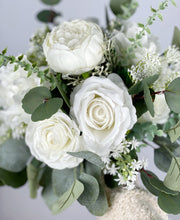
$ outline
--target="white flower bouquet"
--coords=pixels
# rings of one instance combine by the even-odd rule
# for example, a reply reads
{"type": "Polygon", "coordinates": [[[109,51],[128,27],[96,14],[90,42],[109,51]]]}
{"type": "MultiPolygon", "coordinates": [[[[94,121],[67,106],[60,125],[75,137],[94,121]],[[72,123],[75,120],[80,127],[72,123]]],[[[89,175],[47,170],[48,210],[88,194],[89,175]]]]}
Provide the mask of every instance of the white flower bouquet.
{"type": "MultiPolygon", "coordinates": [[[[158,18],[162,20],[161,11],[165,9],[170,2],[175,5],[174,0],[164,0],[157,9],[151,8],[152,15],[148,17],[146,24],[132,22],[128,20],[135,11],[138,5],[136,0],[110,0],[110,7],[115,16],[115,20],[110,20],[106,9],[107,28],[102,28],[92,21],[82,20],[62,21],[56,11],[43,11],[38,14],[38,19],[48,24],[45,28],[38,31],[31,40],[31,47],[26,55],[9,56],[6,49],[0,53],[0,186],[8,185],[16,188],[22,186],[28,181],[31,197],[36,198],[38,189],[42,188],[42,196],[52,213],[56,214],[65,210],[76,200],[93,214],[97,216],[102,216],[107,212],[109,204],[106,189],[110,188],[123,187],[129,191],[136,186],[136,178],[139,173],[145,188],[158,198],[158,203],[161,209],[167,213],[180,214],[180,85],[180,31],[176,26],[172,43],[163,54],[159,54],[157,39],[151,35],[149,27],[158,18]],[[151,171],[146,169],[147,165],[146,160],[137,158],[141,147],[148,147],[155,144],[154,159],[157,168],[167,173],[165,179],[161,180],[151,171]]],[[[58,4],[61,0],[41,0],[48,5],[58,4]]]]}

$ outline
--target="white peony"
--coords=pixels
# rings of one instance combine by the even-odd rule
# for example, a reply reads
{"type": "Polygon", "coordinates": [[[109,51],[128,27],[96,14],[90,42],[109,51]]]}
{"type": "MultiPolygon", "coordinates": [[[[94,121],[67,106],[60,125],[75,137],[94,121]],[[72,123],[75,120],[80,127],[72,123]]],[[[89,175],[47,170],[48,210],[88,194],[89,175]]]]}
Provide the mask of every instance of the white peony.
{"type": "Polygon", "coordinates": [[[59,169],[72,168],[77,166],[83,160],[67,154],[67,152],[72,152],[83,151],[80,142],[80,132],[76,125],[65,113],[59,111],[48,119],[42,121],[29,123],[28,127],[27,127],[25,139],[26,143],[29,147],[31,152],[34,157],[43,162],[52,168],[59,169]]]}
{"type": "Polygon", "coordinates": [[[150,113],[149,112],[149,111],[143,114],[138,120],[139,123],[144,122],[149,121],[153,123],[154,124],[162,124],[166,123],[169,117],[170,110],[166,102],[164,94],[160,94],[162,95],[156,95],[155,97],[154,106],[154,110],[155,114],[153,118],[150,113]]]}
{"type": "Polygon", "coordinates": [[[48,33],[44,42],[43,47],[44,53],[47,61],[50,67],[55,71],[60,73],[65,74],[77,75],[87,71],[92,70],[96,66],[102,62],[104,53],[104,43],[102,30],[100,28],[97,24],[81,20],[74,20],[70,22],[65,22],[58,26],[53,29],[51,33],[48,33]]]}
{"type": "Polygon", "coordinates": [[[12,130],[12,134],[14,138],[18,138],[21,137],[24,132],[24,130],[23,123],[27,124],[30,120],[30,115],[24,112],[21,102],[25,94],[31,89],[40,85],[40,78],[39,78],[34,74],[33,74],[29,77],[27,77],[28,73],[27,71],[20,67],[19,68],[16,72],[14,72],[14,68],[15,64],[12,64],[8,63],[7,66],[2,66],[0,69],[0,108],[1,106],[0,115],[0,119],[4,125],[5,126],[12,130]]]}
{"type": "Polygon", "coordinates": [[[79,125],[79,127],[82,132],[82,134],[84,145],[88,150],[93,152],[101,156],[107,155],[113,147],[116,147],[124,138],[127,131],[133,127],[137,120],[136,111],[132,103],[131,97],[128,93],[127,89],[124,84],[120,77],[116,74],[110,74],[107,78],[93,77],[87,78],[81,86],[76,87],[71,96],[71,104],[72,106],[71,111],[72,117],[74,117],[79,125]]]}
{"type": "MultiPolygon", "coordinates": [[[[122,51],[127,49],[127,48],[131,47],[132,43],[129,39],[130,38],[135,38],[136,34],[138,34],[141,30],[137,23],[129,21],[123,21],[122,26],[120,31],[115,31],[112,38],[112,41],[114,44],[116,52],[121,56],[122,56],[122,51]]],[[[142,45],[142,47],[137,47],[135,50],[135,55],[136,57],[131,60],[129,60],[129,63],[135,65],[145,56],[149,53],[156,53],[158,50],[158,46],[157,39],[153,36],[148,37],[147,33],[145,33],[145,34],[140,41],[142,45]]]]}

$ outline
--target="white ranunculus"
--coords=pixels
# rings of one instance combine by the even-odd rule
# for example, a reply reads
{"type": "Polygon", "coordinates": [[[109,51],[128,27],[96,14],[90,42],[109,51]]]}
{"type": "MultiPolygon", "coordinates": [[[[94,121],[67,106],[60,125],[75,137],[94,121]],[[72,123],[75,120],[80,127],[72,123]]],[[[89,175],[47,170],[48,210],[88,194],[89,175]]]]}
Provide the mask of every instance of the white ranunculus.
{"type": "MultiPolygon", "coordinates": [[[[124,21],[122,24],[121,30],[120,31],[116,31],[113,33],[112,42],[113,42],[117,53],[122,56],[122,51],[127,49],[127,48],[131,47],[132,43],[129,39],[130,38],[135,38],[136,34],[138,34],[141,30],[137,23],[129,21],[124,21]]],[[[152,54],[157,52],[159,48],[157,41],[157,39],[153,36],[148,37],[147,33],[145,33],[145,34],[140,41],[142,45],[142,47],[137,47],[135,50],[135,55],[136,57],[129,61],[129,63],[135,65],[145,56],[149,53],[153,53],[152,54]]]]}
{"type": "Polygon", "coordinates": [[[101,156],[107,155],[113,147],[116,147],[124,138],[127,131],[133,127],[137,120],[136,111],[132,103],[131,97],[128,93],[127,89],[124,84],[120,77],[116,74],[110,74],[107,78],[93,77],[87,78],[81,86],[76,87],[71,96],[71,104],[72,106],[71,111],[72,117],[74,117],[79,125],[79,127],[82,132],[82,134],[84,145],[88,150],[93,152],[101,156]]]}
{"type": "Polygon", "coordinates": [[[168,121],[170,110],[166,102],[164,94],[160,94],[162,95],[156,95],[154,103],[154,110],[155,114],[153,118],[150,113],[149,112],[149,111],[143,114],[138,120],[139,123],[144,122],[149,121],[153,123],[154,124],[163,124],[168,121]]]}
{"type": "Polygon", "coordinates": [[[100,28],[97,24],[81,20],[74,20],[70,22],[65,22],[58,26],[53,29],[51,33],[48,33],[43,45],[44,54],[49,65],[53,70],[60,73],[65,74],[77,75],[87,71],[91,70],[103,61],[104,49],[104,42],[102,30],[100,28]]]}
{"type": "Polygon", "coordinates": [[[40,86],[40,78],[37,77],[36,74],[33,74],[29,77],[27,77],[29,73],[22,68],[20,66],[19,69],[15,72],[14,73],[14,68],[15,64],[12,64],[8,63],[7,66],[2,66],[0,69],[0,108],[1,106],[0,114],[0,119],[4,125],[5,124],[9,129],[12,129],[12,134],[14,138],[19,138],[22,134],[24,132],[24,128],[22,127],[24,123],[27,124],[30,120],[30,115],[24,112],[22,108],[22,104],[21,102],[25,94],[31,89],[35,87],[40,86]]]}
{"type": "Polygon", "coordinates": [[[25,139],[26,143],[29,147],[31,152],[34,157],[48,165],[50,167],[56,169],[74,168],[83,160],[67,154],[67,152],[75,152],[83,150],[81,146],[80,139],[80,132],[75,123],[75,122],[70,119],[64,112],[59,111],[48,119],[42,121],[29,123],[28,127],[27,127],[25,139]]]}

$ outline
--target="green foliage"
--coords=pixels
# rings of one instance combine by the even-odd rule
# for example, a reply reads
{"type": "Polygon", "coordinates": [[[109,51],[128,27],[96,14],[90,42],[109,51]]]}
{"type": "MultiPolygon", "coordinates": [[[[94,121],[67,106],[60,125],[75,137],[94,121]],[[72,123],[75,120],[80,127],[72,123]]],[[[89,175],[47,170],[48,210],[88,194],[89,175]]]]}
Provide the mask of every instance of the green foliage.
{"type": "Polygon", "coordinates": [[[162,171],[167,172],[170,166],[171,160],[172,158],[163,147],[161,147],[157,149],[154,149],[154,161],[156,166],[162,171]]]}
{"type": "Polygon", "coordinates": [[[180,77],[177,78],[170,83],[168,87],[167,87],[165,91],[165,95],[166,101],[170,109],[176,113],[180,113],[180,86],[179,87],[180,83],[180,77]]]}
{"type": "Polygon", "coordinates": [[[158,146],[159,144],[159,148],[154,150],[154,160],[157,167],[161,170],[165,172],[167,172],[170,166],[172,158],[172,154],[177,157],[180,156],[180,147],[178,142],[174,142],[173,145],[168,137],[161,137],[155,136],[154,140],[153,140],[158,146]]]}
{"type": "Polygon", "coordinates": [[[49,118],[59,110],[62,106],[63,102],[61,98],[52,98],[49,89],[45,87],[36,87],[32,89],[24,96],[24,97],[22,101],[22,106],[26,113],[32,114],[31,118],[32,120],[33,121],[37,121],[47,119],[49,118]]]}
{"type": "Polygon", "coordinates": [[[157,178],[150,178],[150,184],[155,188],[161,192],[172,195],[177,195],[178,193],[179,192],[170,189],[166,187],[162,181],[157,178]]]}
{"type": "Polygon", "coordinates": [[[155,174],[148,170],[141,170],[141,179],[144,185],[148,190],[149,191],[154,195],[157,196],[159,196],[160,193],[158,189],[151,184],[150,181],[151,178],[155,178],[158,179],[158,178],[155,174]]]}
{"type": "Polygon", "coordinates": [[[53,204],[52,209],[53,214],[58,214],[58,213],[63,211],[69,207],[75,200],[77,200],[84,190],[84,187],[82,183],[77,180],[76,179],[68,191],[63,194],[58,200],[57,202],[53,204]]]}
{"type": "Polygon", "coordinates": [[[12,139],[10,138],[0,145],[0,168],[4,169],[8,171],[15,172],[19,172],[23,170],[26,166],[27,162],[31,155],[28,148],[25,143],[24,140],[20,139],[21,140],[12,139]]]}
{"type": "Polygon", "coordinates": [[[135,0],[111,0],[110,3],[110,7],[113,13],[117,16],[123,19],[127,19],[131,17],[135,12],[137,7],[138,7],[138,2],[135,0]]]}
{"type": "Polygon", "coordinates": [[[180,31],[177,26],[176,28],[175,26],[174,31],[172,43],[172,45],[174,45],[180,48],[180,31]]]}
{"type": "Polygon", "coordinates": [[[36,87],[30,90],[24,97],[22,101],[22,106],[26,113],[31,114],[35,111],[40,104],[44,103],[44,100],[47,100],[51,98],[51,94],[48,88],[42,86],[40,87],[36,87]]]}
{"type": "Polygon", "coordinates": [[[150,122],[145,122],[143,123],[136,123],[135,125],[128,135],[127,138],[132,139],[134,137],[140,141],[146,139],[150,140],[148,141],[153,141],[153,140],[156,134],[157,135],[159,136],[162,135],[162,131],[158,129],[158,127],[150,122]]]}
{"type": "Polygon", "coordinates": [[[61,0],[40,0],[45,4],[50,5],[54,5],[59,3],[61,0]]]}
{"type": "Polygon", "coordinates": [[[35,159],[33,159],[29,165],[27,167],[27,175],[29,187],[30,193],[31,198],[36,198],[37,196],[37,191],[39,187],[39,182],[43,173],[44,170],[40,168],[41,162],[40,162],[35,159]]]}
{"type": "Polygon", "coordinates": [[[53,189],[56,195],[58,196],[62,196],[72,185],[74,181],[74,169],[68,169],[58,170],[54,169],[52,173],[52,183],[53,189]]]}
{"type": "Polygon", "coordinates": [[[174,195],[169,195],[165,193],[161,193],[159,197],[158,198],[158,203],[161,209],[167,213],[176,215],[179,214],[180,214],[180,192],[178,195],[172,196],[174,195]]]}
{"type": "Polygon", "coordinates": [[[37,15],[37,19],[42,22],[47,23],[53,23],[55,17],[60,16],[61,14],[56,12],[52,10],[42,10],[44,11],[40,11],[37,15]]]}
{"type": "Polygon", "coordinates": [[[154,117],[154,107],[152,99],[148,85],[145,83],[143,84],[144,88],[144,98],[147,108],[149,111],[152,117],[154,117]]]}
{"type": "Polygon", "coordinates": [[[57,202],[59,198],[53,191],[52,184],[50,182],[46,185],[47,186],[43,188],[42,193],[42,197],[44,200],[46,204],[49,208],[51,211],[53,206],[56,202],[57,202]]]}
{"type": "Polygon", "coordinates": [[[4,169],[1,169],[0,167],[0,183],[2,183],[2,184],[10,186],[14,188],[17,188],[25,184],[27,180],[26,171],[26,169],[23,170],[19,172],[11,172],[4,169]]]}
{"type": "Polygon", "coordinates": [[[80,197],[79,196],[78,200],[81,205],[89,206],[88,205],[92,204],[97,201],[99,194],[99,185],[96,179],[92,176],[85,173],[81,173],[80,177],[79,178],[80,182],[83,183],[84,187],[84,190],[80,197]]]}
{"type": "Polygon", "coordinates": [[[92,152],[86,151],[83,151],[79,152],[68,152],[68,154],[72,155],[72,156],[85,159],[95,165],[101,168],[102,170],[105,166],[105,165],[102,161],[100,157],[96,154],[92,152]]]}
{"type": "Polygon", "coordinates": [[[180,136],[180,120],[175,126],[168,131],[168,133],[170,137],[172,143],[176,141],[180,136]]]}
{"type": "Polygon", "coordinates": [[[108,203],[105,191],[104,192],[104,188],[102,184],[99,184],[99,191],[100,189],[99,195],[97,201],[87,206],[87,208],[93,215],[100,216],[104,215],[107,212],[108,208],[108,203]]]}
{"type": "Polygon", "coordinates": [[[52,98],[46,101],[42,104],[38,106],[34,112],[32,114],[32,118],[31,116],[32,121],[36,122],[37,121],[47,119],[49,118],[54,114],[61,108],[63,103],[62,99],[58,98],[52,98]]]}
{"type": "Polygon", "coordinates": [[[166,177],[164,181],[164,185],[170,189],[173,190],[180,191],[180,157],[174,157],[176,158],[172,158],[172,161],[166,177]]]}

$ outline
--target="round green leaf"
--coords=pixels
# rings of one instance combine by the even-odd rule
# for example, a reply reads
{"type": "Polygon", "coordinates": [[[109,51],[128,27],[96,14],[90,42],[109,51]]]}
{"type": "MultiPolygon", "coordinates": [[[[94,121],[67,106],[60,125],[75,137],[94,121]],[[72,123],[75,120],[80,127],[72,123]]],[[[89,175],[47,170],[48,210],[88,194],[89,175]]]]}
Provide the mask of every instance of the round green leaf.
{"type": "Polygon", "coordinates": [[[162,147],[159,148],[154,150],[154,161],[156,166],[161,170],[165,172],[167,172],[170,166],[172,157],[171,158],[170,154],[162,147]]]}
{"type": "Polygon", "coordinates": [[[15,173],[14,172],[10,172],[0,168],[0,183],[16,188],[17,188],[25,184],[27,180],[26,171],[26,169],[23,170],[23,171],[15,173]]]}
{"type": "Polygon", "coordinates": [[[180,77],[177,78],[171,82],[167,88],[166,87],[165,95],[166,101],[168,105],[171,110],[177,113],[180,113],[180,77]]]}
{"type": "Polygon", "coordinates": [[[61,0],[40,0],[45,4],[50,5],[54,5],[59,3],[61,0]]]}
{"type": "Polygon", "coordinates": [[[31,155],[29,150],[24,141],[25,140],[21,140],[9,139],[0,145],[0,168],[13,172],[19,172],[23,170],[26,166],[27,162],[31,155]]]}
{"type": "Polygon", "coordinates": [[[164,193],[161,193],[159,197],[158,198],[158,203],[161,209],[165,211],[166,213],[173,214],[175,215],[180,214],[180,192],[179,194],[175,196],[164,193]]]}
{"type": "Polygon", "coordinates": [[[37,87],[32,89],[31,89],[24,97],[22,101],[22,106],[25,112],[31,114],[33,113],[38,106],[44,102],[44,100],[51,98],[51,94],[48,88],[44,87],[37,87]]]}
{"type": "Polygon", "coordinates": [[[55,17],[60,15],[60,13],[58,13],[52,10],[44,10],[40,12],[37,14],[37,16],[38,20],[42,22],[48,23],[48,22],[52,23],[55,17]]]}
{"type": "Polygon", "coordinates": [[[47,119],[51,117],[54,114],[62,107],[63,102],[61,98],[54,98],[50,99],[46,101],[42,104],[38,106],[32,114],[31,118],[34,122],[47,119]]]}
{"type": "Polygon", "coordinates": [[[96,179],[92,176],[85,173],[81,173],[80,177],[79,178],[80,182],[83,183],[85,189],[84,190],[80,197],[79,196],[78,200],[81,205],[83,205],[87,206],[93,203],[97,200],[99,193],[99,185],[96,179]]]}

